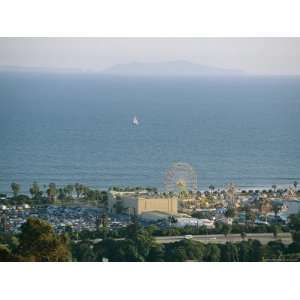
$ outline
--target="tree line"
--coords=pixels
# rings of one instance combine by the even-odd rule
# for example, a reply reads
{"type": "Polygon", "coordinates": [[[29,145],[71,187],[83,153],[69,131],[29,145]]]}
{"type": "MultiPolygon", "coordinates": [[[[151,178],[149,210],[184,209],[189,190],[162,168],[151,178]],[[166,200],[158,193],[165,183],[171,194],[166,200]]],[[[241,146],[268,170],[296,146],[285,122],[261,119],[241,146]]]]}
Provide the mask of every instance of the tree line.
{"type": "MultiPolygon", "coordinates": [[[[137,218],[133,217],[132,222],[125,228],[125,239],[115,239],[106,234],[103,235],[103,240],[95,244],[90,239],[76,240],[72,240],[67,233],[61,235],[57,234],[47,222],[34,218],[30,218],[22,225],[20,233],[15,235],[5,233],[0,236],[0,261],[106,261],[144,261],[148,262],[157,261],[230,261],[234,262],[253,261],[300,261],[300,214],[295,214],[290,217],[289,227],[292,232],[293,240],[292,244],[286,245],[279,239],[274,240],[265,245],[256,240],[246,239],[246,234],[242,235],[243,241],[234,243],[230,242],[223,244],[210,243],[206,244],[191,240],[183,240],[172,243],[164,244],[156,243],[151,230],[144,227],[139,223],[137,218]]],[[[104,221],[101,230],[107,233],[108,231],[104,221]]]]}
{"type": "Polygon", "coordinates": [[[85,185],[78,183],[73,184],[75,185],[69,184],[62,187],[58,187],[55,183],[51,183],[47,185],[40,186],[37,182],[33,182],[28,191],[31,197],[25,194],[21,194],[21,187],[18,183],[14,182],[11,185],[12,197],[9,199],[2,199],[1,203],[6,205],[11,204],[17,205],[28,204],[57,204],[78,201],[82,200],[87,201],[95,205],[99,205],[103,206],[107,205],[108,198],[107,191],[95,189],[93,189],[85,185]]]}

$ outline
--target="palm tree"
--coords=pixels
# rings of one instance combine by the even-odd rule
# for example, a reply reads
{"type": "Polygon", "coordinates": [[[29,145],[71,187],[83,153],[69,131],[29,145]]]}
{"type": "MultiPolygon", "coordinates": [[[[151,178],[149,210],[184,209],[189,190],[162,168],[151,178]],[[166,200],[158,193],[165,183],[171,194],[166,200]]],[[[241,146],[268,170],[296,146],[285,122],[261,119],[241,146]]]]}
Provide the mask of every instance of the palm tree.
{"type": "Polygon", "coordinates": [[[62,201],[64,201],[66,197],[66,193],[64,188],[59,188],[57,192],[57,196],[58,194],[57,198],[62,201]]]}
{"type": "Polygon", "coordinates": [[[295,180],[293,184],[295,188],[295,190],[297,190],[298,182],[296,181],[295,180]]]}
{"type": "Polygon", "coordinates": [[[260,197],[257,204],[257,208],[259,209],[260,213],[263,213],[264,210],[268,205],[270,201],[268,199],[260,197]]]}
{"type": "MultiPolygon", "coordinates": [[[[77,183],[75,183],[74,187],[76,192],[77,198],[78,200],[79,198],[82,194],[83,194],[85,190],[85,186],[81,184],[77,183]]],[[[113,187],[112,190],[114,190],[113,187]]]]}
{"type": "Polygon", "coordinates": [[[256,213],[251,210],[252,209],[247,209],[246,214],[246,220],[248,221],[253,225],[256,219],[256,213]]]}
{"type": "Polygon", "coordinates": [[[232,229],[230,225],[226,224],[223,224],[222,230],[225,237],[227,240],[228,235],[231,231],[231,229],[232,229]]]}
{"type": "Polygon", "coordinates": [[[242,230],[241,235],[242,240],[245,240],[247,236],[247,234],[243,231],[242,230]]]}
{"type": "Polygon", "coordinates": [[[277,202],[273,202],[272,205],[272,209],[274,212],[276,218],[279,212],[280,212],[282,208],[282,204],[277,202]]]}
{"type": "Polygon", "coordinates": [[[105,191],[101,191],[100,194],[100,201],[106,212],[108,209],[108,193],[105,191]]]}
{"type": "MultiPolygon", "coordinates": [[[[179,197],[180,199],[184,199],[188,197],[188,195],[187,191],[183,190],[179,192],[179,197]]],[[[166,193],[164,193],[165,195],[165,197],[167,197],[166,193]]]]}
{"type": "Polygon", "coordinates": [[[272,186],[274,192],[276,192],[277,186],[278,185],[274,184],[272,186]]]}
{"type": "Polygon", "coordinates": [[[228,218],[234,218],[235,216],[235,208],[233,206],[229,206],[231,207],[228,207],[225,213],[225,217],[228,218]]]}
{"type": "Polygon", "coordinates": [[[83,195],[86,201],[87,199],[88,201],[90,189],[86,186],[81,185],[81,192],[83,195]]]}
{"type": "Polygon", "coordinates": [[[212,185],[209,185],[209,189],[211,193],[213,192],[215,188],[214,185],[210,184],[212,185]]]}
{"type": "Polygon", "coordinates": [[[271,227],[271,231],[273,234],[273,236],[276,240],[278,238],[278,234],[280,231],[280,230],[279,226],[275,224],[276,225],[272,225],[271,227]]]}
{"type": "Polygon", "coordinates": [[[170,198],[174,197],[174,192],[170,191],[168,195],[169,195],[170,198]]]}
{"type": "Polygon", "coordinates": [[[54,202],[57,194],[57,191],[55,183],[50,183],[48,187],[47,192],[48,197],[51,202],[54,202]]]}
{"type": "Polygon", "coordinates": [[[14,182],[12,184],[11,182],[11,187],[14,197],[16,197],[20,191],[20,185],[14,182]]]}
{"type": "Polygon", "coordinates": [[[115,204],[114,205],[115,210],[117,214],[122,214],[124,211],[125,210],[123,202],[121,199],[117,199],[115,204]]]}
{"type": "Polygon", "coordinates": [[[173,216],[169,216],[168,219],[170,227],[172,224],[177,223],[177,219],[173,216]]]}
{"type": "Polygon", "coordinates": [[[34,181],[32,185],[29,190],[29,191],[32,196],[32,198],[37,198],[40,193],[40,189],[38,184],[36,184],[38,183],[34,181]]]}
{"type": "Polygon", "coordinates": [[[64,187],[64,191],[67,196],[70,197],[72,196],[72,193],[74,189],[73,185],[69,185],[71,184],[67,185],[68,186],[64,187]]]}

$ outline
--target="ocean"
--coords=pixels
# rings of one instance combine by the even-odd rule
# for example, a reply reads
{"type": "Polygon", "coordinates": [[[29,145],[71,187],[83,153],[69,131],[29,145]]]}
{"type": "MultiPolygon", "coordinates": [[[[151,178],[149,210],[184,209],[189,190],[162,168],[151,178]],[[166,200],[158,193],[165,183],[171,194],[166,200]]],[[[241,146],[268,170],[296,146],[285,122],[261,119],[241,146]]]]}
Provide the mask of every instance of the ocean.
{"type": "Polygon", "coordinates": [[[14,73],[0,73],[0,192],[8,192],[12,181],[19,182],[22,193],[28,193],[29,186],[34,180],[43,185],[53,182],[59,186],[77,182],[96,188],[106,188],[110,186],[155,186],[163,191],[165,185],[164,174],[173,163],[179,161],[191,164],[197,173],[199,189],[207,189],[210,184],[221,189],[231,181],[241,188],[263,187],[270,188],[272,184],[286,186],[300,179],[300,77],[274,77],[190,78],[157,78],[111,77],[98,74],[58,74],[14,73]],[[135,114],[140,121],[138,127],[131,124],[135,114]]]}

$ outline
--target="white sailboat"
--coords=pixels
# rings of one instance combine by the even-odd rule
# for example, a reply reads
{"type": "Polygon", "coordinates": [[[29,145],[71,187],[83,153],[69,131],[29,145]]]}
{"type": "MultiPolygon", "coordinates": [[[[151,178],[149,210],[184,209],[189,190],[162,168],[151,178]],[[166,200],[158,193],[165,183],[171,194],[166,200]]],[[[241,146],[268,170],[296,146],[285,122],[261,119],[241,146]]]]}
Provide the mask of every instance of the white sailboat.
{"type": "Polygon", "coordinates": [[[136,116],[134,116],[133,121],[133,125],[137,125],[135,126],[139,125],[139,122],[136,116]]]}

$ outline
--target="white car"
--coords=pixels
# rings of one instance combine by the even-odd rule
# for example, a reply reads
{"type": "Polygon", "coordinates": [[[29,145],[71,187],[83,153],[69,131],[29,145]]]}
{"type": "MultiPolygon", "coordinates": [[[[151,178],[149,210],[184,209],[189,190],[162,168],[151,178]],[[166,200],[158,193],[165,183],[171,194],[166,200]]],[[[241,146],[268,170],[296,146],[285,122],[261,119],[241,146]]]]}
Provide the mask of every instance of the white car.
{"type": "Polygon", "coordinates": [[[194,237],[191,235],[186,235],[185,234],[184,239],[192,239],[194,237]]]}
{"type": "Polygon", "coordinates": [[[256,219],[255,224],[259,224],[257,225],[262,224],[269,225],[269,223],[267,221],[257,220],[256,219]]]}

